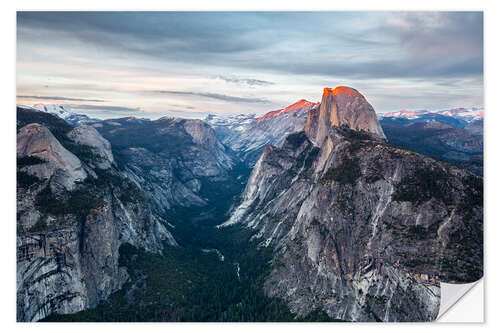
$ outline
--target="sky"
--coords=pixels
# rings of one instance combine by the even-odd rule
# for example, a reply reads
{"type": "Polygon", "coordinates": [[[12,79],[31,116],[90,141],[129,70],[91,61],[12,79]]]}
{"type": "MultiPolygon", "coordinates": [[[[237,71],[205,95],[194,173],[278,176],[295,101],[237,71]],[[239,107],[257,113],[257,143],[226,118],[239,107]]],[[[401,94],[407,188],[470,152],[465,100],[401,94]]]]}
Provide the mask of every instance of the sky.
{"type": "Polygon", "coordinates": [[[301,99],[319,102],[324,87],[349,86],[361,92],[379,113],[408,109],[442,110],[457,107],[483,107],[483,12],[323,12],[17,12],[17,62],[16,66],[17,103],[25,105],[43,104],[61,104],[76,112],[103,119],[130,116],[153,118],[168,116],[203,119],[208,113],[224,115],[244,113],[261,114],[287,106],[301,99]]]}

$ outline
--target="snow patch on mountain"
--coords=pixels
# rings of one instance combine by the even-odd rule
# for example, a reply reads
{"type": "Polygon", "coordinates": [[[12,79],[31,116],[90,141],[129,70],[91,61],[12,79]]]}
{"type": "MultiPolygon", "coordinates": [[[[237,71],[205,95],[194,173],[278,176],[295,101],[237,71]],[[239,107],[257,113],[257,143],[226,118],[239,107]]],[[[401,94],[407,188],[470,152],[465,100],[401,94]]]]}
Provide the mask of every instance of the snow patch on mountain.
{"type": "Polygon", "coordinates": [[[88,117],[87,115],[82,114],[78,114],[71,111],[71,107],[66,105],[52,104],[42,104],[40,103],[28,108],[43,112],[49,113],[57,116],[65,120],[69,123],[74,126],[84,125],[88,125],[96,123],[101,121],[101,120],[88,117]]]}

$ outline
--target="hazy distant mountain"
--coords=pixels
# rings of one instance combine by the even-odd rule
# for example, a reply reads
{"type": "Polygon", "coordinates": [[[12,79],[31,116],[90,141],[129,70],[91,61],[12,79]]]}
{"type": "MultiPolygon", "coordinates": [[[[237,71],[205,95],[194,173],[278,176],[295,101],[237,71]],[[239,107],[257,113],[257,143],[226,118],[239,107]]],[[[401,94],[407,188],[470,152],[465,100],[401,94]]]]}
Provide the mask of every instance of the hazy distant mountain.
{"type": "Polygon", "coordinates": [[[475,135],[480,135],[482,136],[484,132],[484,120],[482,119],[478,119],[467,124],[464,128],[472,134],[475,135]]]}
{"type": "Polygon", "coordinates": [[[463,120],[448,116],[433,114],[428,114],[420,117],[411,119],[396,117],[385,117],[381,118],[380,122],[390,143],[403,148],[408,149],[430,156],[454,163],[462,167],[466,168],[479,175],[483,174],[483,163],[482,159],[483,149],[483,144],[482,119],[478,120],[473,120],[468,123],[463,120]]]}

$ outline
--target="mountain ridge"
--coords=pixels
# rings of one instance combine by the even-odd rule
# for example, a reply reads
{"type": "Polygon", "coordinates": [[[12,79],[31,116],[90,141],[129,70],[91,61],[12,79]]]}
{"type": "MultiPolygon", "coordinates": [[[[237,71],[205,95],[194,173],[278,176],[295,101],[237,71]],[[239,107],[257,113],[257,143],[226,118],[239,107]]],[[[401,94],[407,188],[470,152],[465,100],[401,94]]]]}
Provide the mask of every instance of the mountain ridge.
{"type": "Polygon", "coordinates": [[[430,110],[415,110],[417,111],[404,110],[389,112],[384,113],[382,116],[385,117],[404,118],[411,119],[416,119],[427,116],[439,115],[452,117],[456,117],[465,121],[470,122],[484,117],[484,108],[471,107],[473,108],[456,108],[440,110],[428,111],[430,110]]]}
{"type": "Polygon", "coordinates": [[[212,126],[215,130],[222,143],[228,147],[238,155],[243,162],[249,166],[253,166],[264,148],[267,144],[279,145],[282,142],[286,135],[302,129],[304,125],[308,112],[312,109],[317,108],[319,104],[310,102],[303,99],[282,109],[271,111],[260,117],[253,115],[246,115],[234,116],[228,121],[214,117],[208,117],[204,120],[212,126]]]}
{"type": "Polygon", "coordinates": [[[288,112],[297,111],[301,109],[309,109],[318,105],[319,103],[320,102],[316,103],[310,102],[304,99],[302,99],[282,109],[279,109],[275,111],[271,111],[258,118],[254,121],[259,122],[266,120],[286,112],[288,112]]]}

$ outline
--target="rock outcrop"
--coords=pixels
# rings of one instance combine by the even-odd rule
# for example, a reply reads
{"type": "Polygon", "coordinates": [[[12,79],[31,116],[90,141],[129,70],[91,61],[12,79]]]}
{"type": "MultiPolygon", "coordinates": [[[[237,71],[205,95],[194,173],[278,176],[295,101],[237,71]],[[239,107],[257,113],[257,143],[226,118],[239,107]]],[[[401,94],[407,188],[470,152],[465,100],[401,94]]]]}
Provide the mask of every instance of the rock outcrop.
{"type": "Polygon", "coordinates": [[[80,145],[91,147],[92,152],[100,158],[97,162],[96,160],[97,165],[96,166],[102,169],[109,169],[114,162],[114,159],[111,147],[109,141],[103,138],[94,127],[86,125],[83,125],[76,127],[68,133],[68,137],[76,143],[80,145]]]}
{"type": "Polygon", "coordinates": [[[323,310],[332,318],[353,321],[430,321],[435,319],[439,311],[440,297],[439,282],[462,283],[475,281],[482,276],[482,234],[483,230],[482,179],[468,172],[409,151],[397,148],[387,143],[373,109],[354,88],[325,89],[321,106],[309,112],[305,131],[288,135],[280,147],[267,146],[254,167],[241,202],[224,226],[238,223],[256,231],[254,238],[263,246],[274,248],[273,267],[263,286],[267,295],[284,299],[294,313],[301,318],[316,309],[323,310]]]}
{"type": "Polygon", "coordinates": [[[84,180],[87,176],[79,159],[72,153],[63,147],[59,142],[52,134],[49,129],[40,124],[33,123],[21,128],[17,136],[17,158],[34,157],[41,159],[44,163],[23,166],[20,170],[36,177],[44,179],[57,178],[57,182],[69,190],[74,188],[75,182],[84,180]]]}
{"type": "Polygon", "coordinates": [[[327,136],[329,128],[333,126],[346,126],[357,131],[365,131],[379,138],[385,139],[385,136],[376,116],[374,109],[358,91],[348,87],[340,86],[334,89],[325,87],[320,107],[316,110],[309,113],[305,127],[306,132],[311,141],[317,145],[321,145],[327,136]]]}

